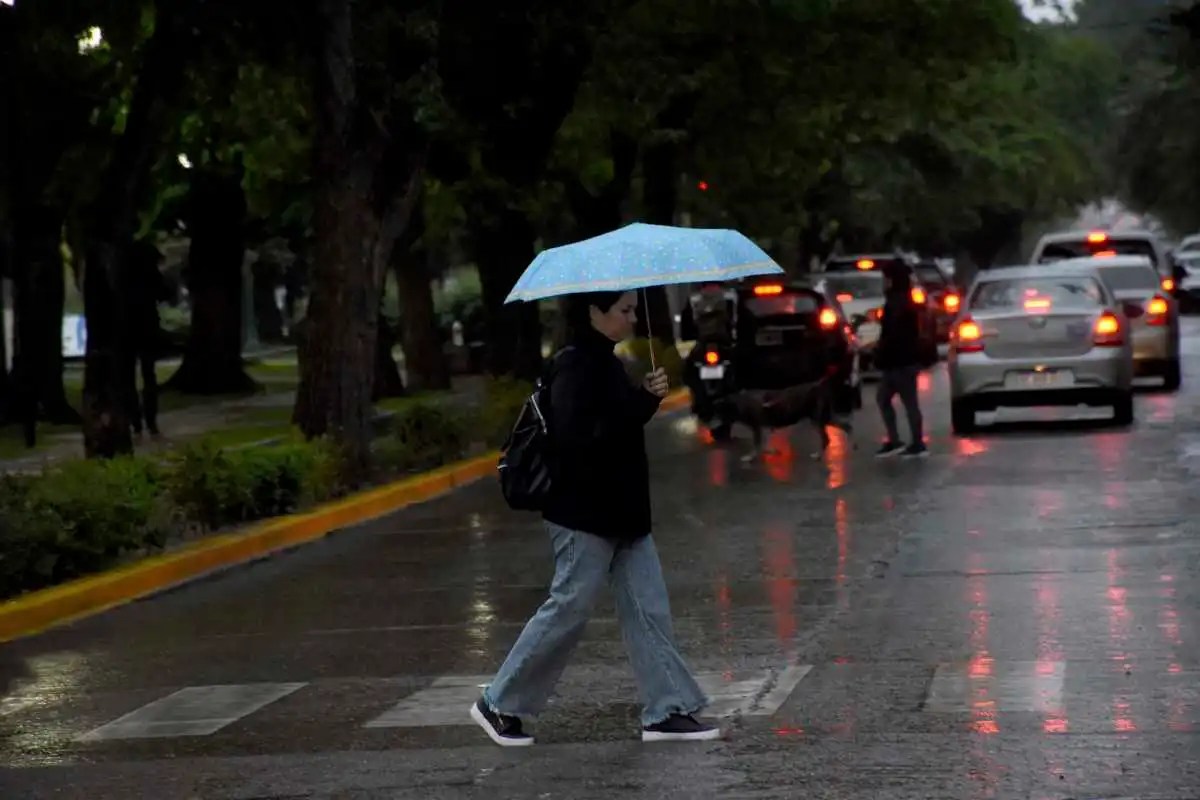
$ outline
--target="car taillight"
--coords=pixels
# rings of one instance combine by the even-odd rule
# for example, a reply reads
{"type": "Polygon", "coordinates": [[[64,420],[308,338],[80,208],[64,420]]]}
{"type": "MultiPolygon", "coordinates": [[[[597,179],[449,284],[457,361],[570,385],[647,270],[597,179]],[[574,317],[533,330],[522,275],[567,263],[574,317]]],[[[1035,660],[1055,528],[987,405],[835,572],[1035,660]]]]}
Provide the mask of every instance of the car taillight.
{"type": "Polygon", "coordinates": [[[952,345],[956,351],[961,353],[980,352],[984,349],[982,331],[979,325],[971,319],[965,319],[958,324],[952,335],[952,345]]]}
{"type": "Polygon", "coordinates": [[[1169,305],[1166,299],[1160,296],[1156,296],[1147,302],[1145,308],[1147,316],[1147,324],[1160,326],[1167,324],[1167,316],[1169,309],[1169,305]]]}
{"type": "Polygon", "coordinates": [[[947,312],[955,313],[960,309],[961,299],[956,293],[948,293],[943,298],[943,306],[947,312]]]}
{"type": "Polygon", "coordinates": [[[921,287],[913,287],[911,290],[911,298],[913,303],[917,305],[925,305],[927,299],[926,294],[921,287]]]}
{"type": "Polygon", "coordinates": [[[1096,319],[1094,326],[1094,346],[1123,346],[1124,340],[1119,319],[1113,313],[1106,311],[1096,319]]]}
{"type": "Polygon", "coordinates": [[[719,359],[719,354],[715,351],[706,351],[705,358],[706,363],[710,365],[714,365],[718,363],[719,359]]]}
{"type": "Polygon", "coordinates": [[[1051,299],[1042,297],[1027,298],[1024,302],[1024,310],[1029,313],[1039,313],[1048,312],[1051,307],[1051,299]]]}
{"type": "Polygon", "coordinates": [[[754,287],[754,294],[757,296],[777,296],[783,294],[783,286],[778,284],[762,284],[754,287]]]}
{"type": "Polygon", "coordinates": [[[1103,243],[1108,241],[1108,236],[1105,232],[1099,231],[1088,233],[1087,240],[1089,243],[1096,244],[1103,243]]]}
{"type": "Polygon", "coordinates": [[[820,311],[818,319],[821,327],[827,330],[833,330],[838,326],[839,320],[837,313],[832,308],[825,308],[820,311]]]}
{"type": "Polygon", "coordinates": [[[1162,279],[1161,284],[1162,291],[1169,293],[1175,291],[1175,282],[1172,278],[1168,277],[1162,279]]]}
{"type": "Polygon", "coordinates": [[[873,308],[869,310],[867,315],[870,320],[875,321],[881,321],[883,312],[883,308],[873,308]]]}
{"type": "Polygon", "coordinates": [[[852,301],[854,299],[852,294],[848,293],[840,293],[836,295],[836,297],[839,303],[844,303],[852,301]]]}

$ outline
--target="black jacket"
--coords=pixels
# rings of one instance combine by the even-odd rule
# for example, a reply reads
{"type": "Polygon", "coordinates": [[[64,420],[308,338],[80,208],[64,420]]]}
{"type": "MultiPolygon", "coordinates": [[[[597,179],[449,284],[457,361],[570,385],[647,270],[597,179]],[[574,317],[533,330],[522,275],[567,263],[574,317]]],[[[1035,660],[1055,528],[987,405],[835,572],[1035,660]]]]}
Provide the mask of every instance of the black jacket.
{"type": "Polygon", "coordinates": [[[625,541],[639,538],[651,532],[651,516],[648,467],[643,428],[658,409],[661,400],[640,387],[633,388],[622,363],[613,352],[614,343],[591,328],[573,340],[570,347],[559,353],[549,371],[551,466],[552,480],[543,515],[546,520],[570,529],[625,541]]]}
{"type": "Polygon", "coordinates": [[[876,365],[881,370],[897,369],[919,365],[921,361],[919,322],[917,312],[910,299],[908,290],[892,292],[886,299],[882,316],[880,333],[875,355],[876,365]]]}

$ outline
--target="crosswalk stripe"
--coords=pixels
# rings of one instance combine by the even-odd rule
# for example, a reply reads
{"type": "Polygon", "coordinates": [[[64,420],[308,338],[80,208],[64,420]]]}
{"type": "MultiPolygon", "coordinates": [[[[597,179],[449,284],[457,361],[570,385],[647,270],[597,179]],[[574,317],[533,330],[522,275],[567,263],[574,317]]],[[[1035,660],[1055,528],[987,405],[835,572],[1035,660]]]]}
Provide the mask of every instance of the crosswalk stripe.
{"type": "Polygon", "coordinates": [[[986,708],[996,712],[1027,712],[1050,713],[1062,708],[1066,664],[1059,661],[1020,661],[998,662],[987,658],[967,664],[943,664],[938,666],[928,689],[923,710],[934,713],[961,713],[986,708]]]}
{"type": "MultiPolygon", "coordinates": [[[[767,716],[775,712],[791,693],[799,681],[813,668],[810,664],[785,668],[781,671],[761,670],[750,673],[722,672],[702,672],[696,674],[695,678],[712,702],[703,714],[716,718],[736,716],[767,716]]],[[[436,679],[430,686],[410,694],[379,716],[366,723],[365,728],[394,728],[440,726],[469,726],[473,724],[466,711],[491,679],[490,675],[448,676],[436,679]]]]}
{"type": "Polygon", "coordinates": [[[256,683],[245,684],[187,687],[137,709],[80,737],[81,741],[158,738],[209,735],[304,687],[307,683],[256,683]]]}

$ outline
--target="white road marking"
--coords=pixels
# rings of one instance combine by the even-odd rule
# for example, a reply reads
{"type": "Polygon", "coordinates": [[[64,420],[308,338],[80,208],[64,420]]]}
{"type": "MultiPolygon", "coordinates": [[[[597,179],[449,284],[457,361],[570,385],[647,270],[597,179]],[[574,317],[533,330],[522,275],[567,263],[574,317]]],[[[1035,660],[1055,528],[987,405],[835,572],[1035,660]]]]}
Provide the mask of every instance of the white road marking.
{"type": "Polygon", "coordinates": [[[304,687],[306,683],[257,683],[248,684],[187,687],[133,711],[80,737],[81,741],[157,738],[208,735],[304,687]]]}
{"type": "Polygon", "coordinates": [[[383,714],[367,723],[365,728],[379,728],[474,725],[468,714],[471,703],[476,701],[493,676],[487,675],[470,676],[446,676],[438,678],[428,687],[409,695],[383,714]]]}
{"type": "Polygon", "coordinates": [[[790,695],[797,685],[812,669],[811,664],[786,667],[783,671],[770,670],[756,672],[750,677],[739,680],[727,679],[727,673],[701,673],[696,676],[698,682],[709,696],[712,702],[704,715],[721,718],[732,716],[768,716],[774,713],[790,695]]]}
{"type": "Polygon", "coordinates": [[[1027,712],[1050,713],[1062,709],[1065,662],[1005,662],[988,660],[975,665],[945,664],[938,666],[929,688],[924,707],[924,711],[936,713],[962,713],[985,707],[1001,712],[1027,712]]]}

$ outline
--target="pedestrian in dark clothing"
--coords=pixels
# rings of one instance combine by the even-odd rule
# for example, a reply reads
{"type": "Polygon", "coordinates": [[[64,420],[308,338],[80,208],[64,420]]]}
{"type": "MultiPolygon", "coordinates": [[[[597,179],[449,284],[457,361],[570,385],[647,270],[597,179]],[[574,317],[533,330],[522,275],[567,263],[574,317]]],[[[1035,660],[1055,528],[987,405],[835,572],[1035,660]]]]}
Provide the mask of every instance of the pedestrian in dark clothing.
{"type": "Polygon", "coordinates": [[[600,589],[608,582],[615,594],[618,618],[642,699],[643,742],[718,739],[720,731],[693,718],[708,702],[675,645],[668,596],[652,536],[648,470],[643,428],[654,415],[669,386],[662,368],[646,375],[640,387],[633,387],[613,350],[616,343],[632,335],[636,321],[637,294],[608,292],[573,296],[569,305],[570,344],[554,359],[548,371],[551,484],[543,515],[555,556],[555,572],[548,597],[524,629],[493,680],[469,713],[497,744],[507,746],[531,745],[534,739],[523,730],[521,718],[542,711],[583,632],[600,589]]]}
{"type": "Polygon", "coordinates": [[[123,370],[127,413],[134,433],[140,435],[144,425],[151,435],[158,436],[160,432],[157,424],[158,390],[156,363],[161,336],[158,302],[165,296],[166,287],[159,268],[160,254],[156,246],[149,242],[141,241],[135,243],[131,249],[128,264],[128,316],[123,322],[126,340],[122,349],[124,359],[123,370]],[[142,381],[142,391],[140,404],[136,384],[139,367],[142,381]]]}
{"type": "Polygon", "coordinates": [[[887,438],[877,453],[878,457],[902,456],[912,458],[929,455],[923,437],[923,421],[918,398],[918,378],[921,368],[919,322],[916,308],[911,298],[912,282],[907,268],[901,266],[885,272],[885,302],[882,315],[880,336],[876,348],[876,363],[881,373],[876,398],[886,428],[887,438]],[[911,434],[911,441],[907,446],[900,441],[893,401],[897,394],[903,403],[911,434]]]}

